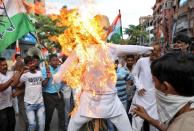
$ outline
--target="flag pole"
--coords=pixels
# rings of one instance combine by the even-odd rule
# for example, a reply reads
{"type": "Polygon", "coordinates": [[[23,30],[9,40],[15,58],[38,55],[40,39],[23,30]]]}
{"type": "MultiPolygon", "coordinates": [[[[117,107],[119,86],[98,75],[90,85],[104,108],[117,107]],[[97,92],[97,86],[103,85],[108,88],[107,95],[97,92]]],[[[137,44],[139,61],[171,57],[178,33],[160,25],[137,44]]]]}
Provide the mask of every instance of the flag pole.
{"type": "Polygon", "coordinates": [[[16,41],[15,54],[21,54],[20,48],[19,45],[19,41],[17,39],[16,41]]]}
{"type": "Polygon", "coordinates": [[[120,19],[121,27],[120,31],[122,40],[123,40],[123,36],[122,29],[122,23],[121,16],[121,12],[119,8],[119,13],[120,19]]]}
{"type": "Polygon", "coordinates": [[[16,29],[15,28],[13,24],[8,15],[7,11],[5,7],[5,5],[3,1],[3,0],[0,1],[2,2],[5,13],[8,20],[11,25],[9,28],[10,28],[10,30],[16,29]]]}

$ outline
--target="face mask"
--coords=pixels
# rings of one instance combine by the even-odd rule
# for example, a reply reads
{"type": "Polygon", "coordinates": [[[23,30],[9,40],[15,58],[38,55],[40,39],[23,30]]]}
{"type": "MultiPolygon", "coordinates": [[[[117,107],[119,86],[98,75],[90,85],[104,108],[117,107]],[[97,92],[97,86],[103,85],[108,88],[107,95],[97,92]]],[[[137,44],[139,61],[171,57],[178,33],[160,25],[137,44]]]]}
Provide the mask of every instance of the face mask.
{"type": "Polygon", "coordinates": [[[192,97],[187,97],[175,95],[167,94],[167,95],[162,92],[158,90],[156,90],[156,96],[157,106],[159,118],[160,121],[166,124],[170,124],[169,123],[174,117],[178,111],[188,103],[190,102],[191,104],[190,108],[194,108],[194,96],[192,97]]]}

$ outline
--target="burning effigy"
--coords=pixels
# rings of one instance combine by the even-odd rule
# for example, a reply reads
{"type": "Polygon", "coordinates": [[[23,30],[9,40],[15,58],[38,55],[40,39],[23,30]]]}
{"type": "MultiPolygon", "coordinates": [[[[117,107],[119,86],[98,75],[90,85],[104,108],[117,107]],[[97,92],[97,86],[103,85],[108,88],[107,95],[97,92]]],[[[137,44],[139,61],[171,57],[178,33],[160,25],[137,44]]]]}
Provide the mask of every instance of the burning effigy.
{"type": "Polygon", "coordinates": [[[148,51],[153,48],[147,47],[138,46],[130,45],[117,45],[109,43],[106,43],[107,31],[110,25],[109,22],[108,17],[103,15],[96,15],[93,17],[88,17],[79,13],[77,9],[73,10],[61,12],[59,25],[64,25],[68,27],[58,38],[60,45],[61,43],[62,50],[64,54],[68,55],[67,59],[61,66],[59,71],[54,77],[54,81],[57,82],[63,81],[67,83],[71,88],[75,88],[79,90],[77,98],[76,107],[71,117],[70,124],[69,122],[68,130],[74,131],[79,129],[85,122],[89,121],[93,118],[110,118],[119,130],[131,131],[131,127],[125,110],[122,104],[117,95],[117,91],[115,87],[116,81],[116,75],[115,70],[114,59],[118,56],[125,55],[131,53],[140,53],[148,51]],[[79,124],[75,122],[79,120],[79,124]],[[117,118],[120,120],[116,122],[117,118]]]}

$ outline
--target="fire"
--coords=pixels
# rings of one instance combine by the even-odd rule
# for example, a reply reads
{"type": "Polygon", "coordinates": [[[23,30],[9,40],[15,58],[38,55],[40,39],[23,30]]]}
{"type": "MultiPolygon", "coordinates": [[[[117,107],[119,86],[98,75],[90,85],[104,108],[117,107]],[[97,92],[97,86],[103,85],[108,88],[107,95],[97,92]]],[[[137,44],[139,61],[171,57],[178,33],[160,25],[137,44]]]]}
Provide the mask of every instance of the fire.
{"type": "Polygon", "coordinates": [[[45,14],[46,10],[45,9],[45,3],[40,1],[41,2],[37,1],[33,2],[35,3],[30,3],[25,0],[22,0],[23,4],[27,11],[27,13],[43,14],[45,14]]]}
{"type": "Polygon", "coordinates": [[[58,17],[61,21],[57,24],[68,27],[58,38],[59,43],[61,44],[63,54],[69,55],[73,52],[77,55],[77,59],[73,61],[67,71],[63,72],[62,76],[64,81],[72,88],[79,88],[79,90],[86,90],[90,91],[93,96],[94,96],[103,92],[107,92],[111,90],[110,87],[116,83],[115,65],[110,58],[108,52],[107,45],[105,44],[106,32],[100,25],[97,17],[91,18],[92,17],[83,16],[79,13],[77,9],[69,10],[68,11],[65,7],[60,13],[58,17]]]}

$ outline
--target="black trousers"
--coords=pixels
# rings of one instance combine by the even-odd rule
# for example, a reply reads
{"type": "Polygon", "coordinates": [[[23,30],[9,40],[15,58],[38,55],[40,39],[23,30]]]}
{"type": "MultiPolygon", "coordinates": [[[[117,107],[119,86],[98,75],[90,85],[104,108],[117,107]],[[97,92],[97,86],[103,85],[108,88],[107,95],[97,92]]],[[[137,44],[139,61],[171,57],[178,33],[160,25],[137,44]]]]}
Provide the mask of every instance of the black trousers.
{"type": "Polygon", "coordinates": [[[0,131],[14,131],[15,127],[16,120],[15,119],[15,113],[13,107],[7,107],[7,108],[0,110],[0,131]]]}
{"type": "Polygon", "coordinates": [[[45,131],[49,131],[50,127],[50,125],[52,118],[54,110],[56,107],[58,114],[58,121],[59,125],[58,127],[58,131],[64,131],[65,129],[65,114],[64,109],[65,105],[63,97],[63,95],[60,91],[60,96],[56,93],[45,93],[44,91],[43,95],[45,107],[46,122],[45,125],[45,131]]]}
{"type": "Polygon", "coordinates": [[[19,115],[19,121],[20,131],[27,131],[28,129],[28,121],[25,109],[24,102],[24,94],[20,94],[22,95],[17,96],[18,101],[19,115]]]}

